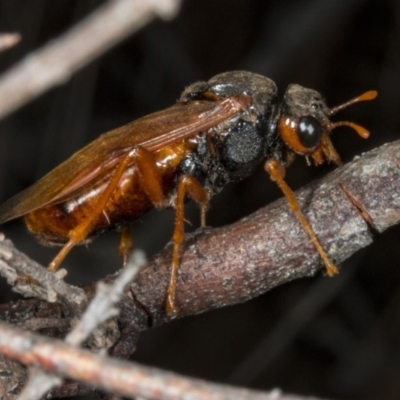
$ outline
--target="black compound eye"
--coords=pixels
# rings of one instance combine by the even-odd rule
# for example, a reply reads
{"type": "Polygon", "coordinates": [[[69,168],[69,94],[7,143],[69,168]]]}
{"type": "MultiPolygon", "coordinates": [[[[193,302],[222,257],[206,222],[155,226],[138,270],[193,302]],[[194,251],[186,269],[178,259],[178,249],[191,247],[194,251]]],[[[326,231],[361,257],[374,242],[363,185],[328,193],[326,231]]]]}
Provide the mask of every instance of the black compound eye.
{"type": "Polygon", "coordinates": [[[312,148],[318,145],[323,133],[323,129],[319,121],[314,117],[310,116],[306,116],[299,119],[298,128],[298,137],[300,142],[304,147],[308,148],[312,148]]]}

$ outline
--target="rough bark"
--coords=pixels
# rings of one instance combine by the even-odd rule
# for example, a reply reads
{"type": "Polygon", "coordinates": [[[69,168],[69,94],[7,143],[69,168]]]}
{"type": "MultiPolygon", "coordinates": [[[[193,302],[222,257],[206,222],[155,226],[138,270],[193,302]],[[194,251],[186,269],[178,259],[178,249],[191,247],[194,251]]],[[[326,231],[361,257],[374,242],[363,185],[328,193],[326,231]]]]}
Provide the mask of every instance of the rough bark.
{"type": "MultiPolygon", "coordinates": [[[[177,288],[178,318],[250,299],[291,280],[315,274],[323,266],[313,246],[289,208],[286,200],[282,198],[234,224],[218,229],[207,228],[188,236],[182,247],[182,256],[177,288]]],[[[381,232],[400,221],[400,140],[370,152],[317,181],[300,190],[296,194],[304,212],[331,258],[339,264],[355,252],[372,242],[371,229],[381,232]]],[[[121,312],[117,320],[119,335],[110,351],[111,355],[126,358],[132,353],[140,331],[170,321],[172,317],[165,313],[165,293],[169,277],[171,257],[171,246],[167,245],[135,278],[119,305],[121,312]]],[[[55,320],[76,318],[79,308],[72,305],[76,291],[71,290],[72,298],[65,300],[65,288],[55,297],[59,303],[48,303],[43,300],[22,300],[16,303],[4,304],[0,307],[1,320],[16,324],[24,324],[51,336],[62,337],[69,330],[69,324],[56,324],[55,320]]],[[[11,272],[14,268],[18,273],[27,273],[27,267],[41,270],[34,262],[22,257],[8,240],[1,240],[0,245],[0,271],[12,281],[11,272]]],[[[93,297],[95,282],[82,288],[89,299],[93,297]]],[[[84,393],[86,389],[78,385],[69,385],[69,393],[84,393]]],[[[117,274],[105,277],[104,282],[113,282],[117,274]]],[[[56,396],[68,388],[65,386],[52,394],[56,396]]],[[[20,367],[14,373],[21,377],[20,367]]],[[[57,285],[47,285],[56,290],[57,285]]]]}

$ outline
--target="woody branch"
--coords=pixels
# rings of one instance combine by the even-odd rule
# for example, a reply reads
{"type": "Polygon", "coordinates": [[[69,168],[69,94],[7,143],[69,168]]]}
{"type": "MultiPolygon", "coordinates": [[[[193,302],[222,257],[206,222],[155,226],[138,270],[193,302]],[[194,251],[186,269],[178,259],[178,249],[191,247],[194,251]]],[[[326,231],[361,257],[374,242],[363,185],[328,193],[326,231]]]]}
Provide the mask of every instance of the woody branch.
{"type": "MultiPolygon", "coordinates": [[[[300,225],[290,211],[286,202],[282,199],[227,227],[200,231],[190,236],[183,245],[182,260],[177,289],[177,297],[180,317],[247,300],[290,280],[315,274],[323,265],[300,225]]],[[[304,188],[296,194],[306,214],[331,257],[339,263],[358,250],[371,242],[371,230],[383,231],[400,220],[400,140],[373,151],[304,188]]],[[[169,278],[171,250],[168,245],[165,250],[153,258],[147,267],[135,277],[119,306],[126,312],[118,317],[121,334],[111,354],[126,358],[133,351],[135,343],[132,339],[142,330],[168,322],[170,318],[165,312],[165,292],[169,278]]],[[[23,263],[18,263],[18,253],[8,240],[0,242],[0,266],[16,267],[19,273],[25,273],[23,263]]],[[[3,305],[1,309],[10,321],[15,322],[16,315],[28,319],[22,302],[16,310],[11,304],[3,305]]],[[[48,306],[47,317],[57,317],[59,311],[52,311],[53,304],[40,306],[41,312],[48,306]]],[[[93,284],[83,288],[88,297],[92,297],[93,284]]],[[[26,302],[26,311],[32,309],[32,300],[26,302]]],[[[112,282],[116,278],[112,275],[105,278],[105,282],[112,282]]],[[[30,318],[34,319],[38,316],[33,313],[30,318]]]]}
{"type": "MultiPolygon", "coordinates": [[[[180,317],[247,300],[287,281],[316,273],[322,266],[314,248],[289,210],[286,201],[282,200],[229,227],[201,232],[189,236],[183,247],[181,272],[178,283],[177,299],[180,307],[180,317]]],[[[396,142],[372,153],[300,191],[299,199],[318,236],[332,258],[339,263],[356,251],[371,242],[370,230],[375,229],[381,232],[400,219],[399,188],[400,143],[396,142]]],[[[147,1],[117,0],[108,3],[76,28],[23,61],[0,79],[0,115],[4,116],[54,85],[62,83],[82,66],[140,27],[156,15],[169,16],[175,11],[178,1],[147,1]]],[[[57,302],[49,303],[34,299],[19,303],[2,305],[1,310],[4,320],[14,323],[24,320],[23,327],[30,329],[56,328],[60,337],[70,330],[72,317],[79,317],[85,300],[93,296],[95,284],[88,285],[81,291],[66,287],[52,281],[53,277],[41,273],[44,269],[25,257],[21,263],[21,255],[9,241],[1,240],[0,245],[0,269],[12,281],[17,274],[37,274],[45,289],[41,295],[48,296],[57,302]],[[65,309],[71,312],[68,318],[62,316],[65,309]],[[82,303],[77,303],[77,298],[82,298],[82,303]],[[40,303],[43,307],[32,307],[40,303]]],[[[120,302],[121,313],[118,318],[120,336],[114,345],[112,355],[127,357],[133,351],[138,333],[152,326],[166,323],[171,319],[164,312],[165,289],[169,278],[171,253],[168,247],[153,259],[147,268],[138,275],[120,302]]],[[[23,374],[16,364],[2,360],[20,381],[24,381],[23,374]]],[[[63,393],[88,393],[87,386],[78,388],[72,384],[63,393]]],[[[104,281],[113,282],[116,276],[108,276],[104,281]]],[[[0,333],[6,336],[10,328],[4,328],[0,333]]],[[[11,347],[6,345],[4,352],[11,354],[11,347]]]]}

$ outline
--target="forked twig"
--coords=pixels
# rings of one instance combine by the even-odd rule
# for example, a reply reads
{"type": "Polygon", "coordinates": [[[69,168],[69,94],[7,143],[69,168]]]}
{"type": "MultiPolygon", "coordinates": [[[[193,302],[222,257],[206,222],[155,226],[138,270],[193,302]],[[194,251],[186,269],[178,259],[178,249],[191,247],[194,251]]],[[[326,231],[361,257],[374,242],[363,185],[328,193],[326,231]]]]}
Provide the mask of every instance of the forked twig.
{"type": "MultiPolygon", "coordinates": [[[[129,283],[145,264],[144,254],[139,251],[135,251],[126,266],[115,280],[112,285],[107,285],[102,282],[98,282],[96,295],[93,299],[77,324],[65,339],[65,343],[74,347],[80,346],[91,334],[97,330],[95,334],[103,339],[107,336],[106,329],[101,330],[101,326],[108,320],[118,315],[119,311],[115,306],[120,300],[123,294],[125,288],[129,283]]],[[[42,370],[37,368],[31,368],[29,380],[20,395],[18,400],[40,400],[48,391],[62,383],[61,377],[57,375],[60,372],[55,368],[50,368],[51,374],[46,373],[42,370]]],[[[43,360],[37,364],[33,362],[33,365],[42,367],[48,363],[43,360]]],[[[110,340],[111,345],[116,340],[110,340]]],[[[102,346],[103,352],[107,346],[102,346]]],[[[81,362],[77,358],[74,362],[81,362]]],[[[53,363],[49,360],[49,364],[53,363]]],[[[49,355],[52,358],[51,352],[49,355]]]]}

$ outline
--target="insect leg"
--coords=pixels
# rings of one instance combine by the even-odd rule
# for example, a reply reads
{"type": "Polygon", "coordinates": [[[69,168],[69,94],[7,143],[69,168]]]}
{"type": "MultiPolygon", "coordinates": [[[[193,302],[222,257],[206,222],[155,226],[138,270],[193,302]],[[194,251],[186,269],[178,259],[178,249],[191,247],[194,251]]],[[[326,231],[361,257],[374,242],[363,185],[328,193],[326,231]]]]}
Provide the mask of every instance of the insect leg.
{"type": "Polygon", "coordinates": [[[92,212],[85,220],[69,232],[69,240],[63,247],[49,265],[48,269],[53,272],[57,271],[60,265],[66,256],[74,246],[82,242],[86,239],[92,228],[92,227],[96,220],[103,211],[112,194],[119,183],[124,172],[135,157],[137,151],[133,150],[123,158],[121,162],[111,177],[107,187],[101,195],[92,212]]]}
{"type": "MultiPolygon", "coordinates": [[[[151,152],[140,146],[137,146],[135,150],[133,158],[137,169],[141,186],[153,204],[157,207],[162,207],[164,204],[165,198],[162,187],[161,177],[154,159],[151,152]]],[[[123,265],[125,266],[133,248],[133,242],[129,226],[126,226],[121,233],[120,244],[118,250],[119,254],[123,257],[123,265]]]]}
{"type": "Polygon", "coordinates": [[[123,260],[123,265],[125,266],[132,251],[133,247],[133,242],[130,228],[131,227],[128,226],[124,227],[121,233],[120,243],[118,249],[119,254],[122,256],[123,260]]]}
{"type": "MultiPolygon", "coordinates": [[[[175,304],[175,293],[177,273],[179,266],[179,248],[184,238],[184,200],[186,194],[193,200],[199,204],[201,209],[201,225],[205,227],[205,216],[208,205],[208,194],[198,181],[193,177],[189,175],[183,175],[179,181],[175,206],[176,208],[175,227],[172,240],[174,244],[171,275],[167,291],[167,298],[166,305],[167,313],[172,315],[177,313],[177,308],[175,304]]],[[[135,161],[143,189],[156,207],[164,207],[166,199],[162,189],[161,177],[151,152],[142,147],[138,147],[135,161]]]]}
{"type": "Polygon", "coordinates": [[[338,273],[338,269],[331,261],[319,241],[310,225],[302,213],[296,198],[293,192],[286,183],[284,179],[285,170],[282,164],[276,160],[272,159],[266,162],[264,166],[265,169],[275,181],[286,197],[292,210],[300,222],[316,248],[325,265],[327,275],[332,276],[338,273]]]}
{"type": "Polygon", "coordinates": [[[161,179],[161,175],[158,169],[155,161],[151,152],[142,147],[138,146],[136,150],[135,163],[138,171],[140,182],[144,191],[147,195],[153,204],[158,208],[162,208],[165,204],[165,196],[163,192],[162,184],[161,179]]]}
{"type": "Polygon", "coordinates": [[[200,205],[202,218],[203,220],[209,204],[208,193],[201,185],[196,178],[189,175],[184,175],[180,178],[179,182],[175,206],[176,207],[175,222],[175,226],[172,240],[174,244],[173,251],[172,267],[171,271],[170,280],[167,291],[166,309],[168,314],[173,315],[178,312],[175,302],[175,297],[177,274],[179,268],[180,262],[179,256],[180,246],[184,238],[184,204],[185,194],[200,205]]]}

